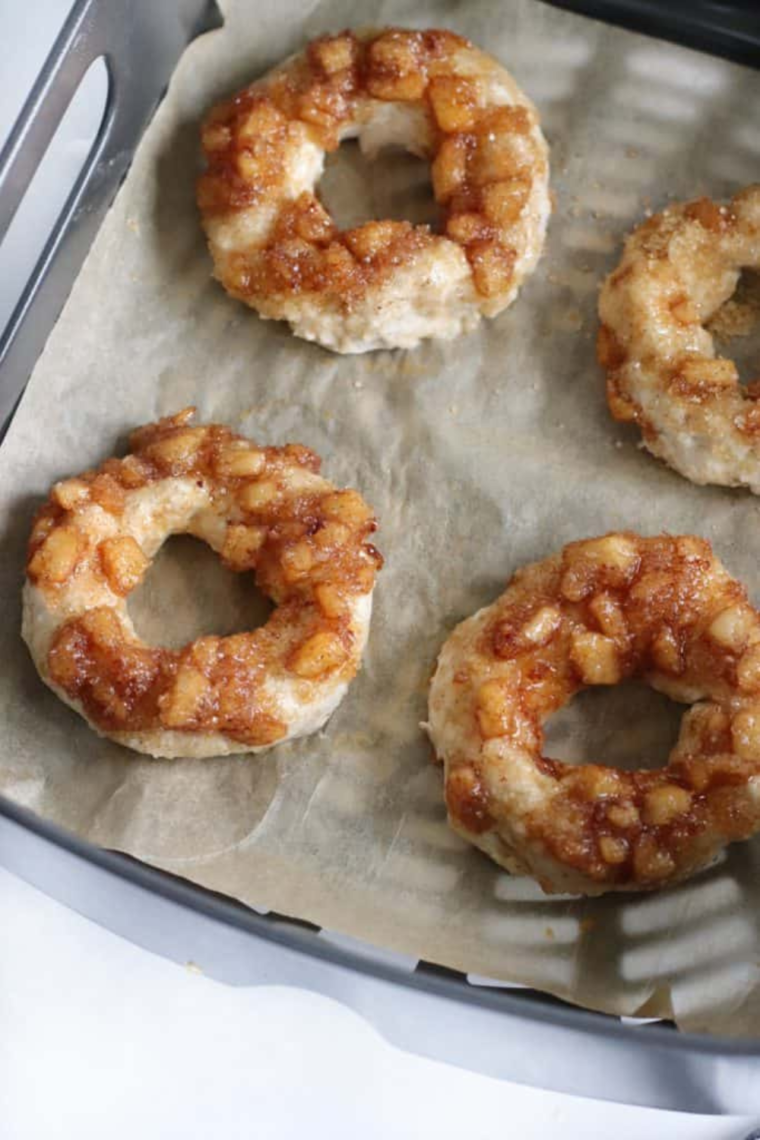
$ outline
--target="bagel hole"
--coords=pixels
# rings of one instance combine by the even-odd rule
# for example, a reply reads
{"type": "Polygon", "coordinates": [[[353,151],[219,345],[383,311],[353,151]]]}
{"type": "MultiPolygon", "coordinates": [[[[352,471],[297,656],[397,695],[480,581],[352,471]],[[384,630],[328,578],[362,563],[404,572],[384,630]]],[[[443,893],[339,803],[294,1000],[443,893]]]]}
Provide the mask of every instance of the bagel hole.
{"type": "Polygon", "coordinates": [[[707,324],[707,328],[715,340],[716,353],[733,360],[738,370],[740,383],[745,387],[754,381],[760,381],[760,272],[743,269],[736,289],[731,297],[720,307],[707,324]]]}
{"type": "Polygon", "coordinates": [[[171,649],[177,649],[201,636],[214,635],[223,636],[251,630],[265,624],[274,606],[256,586],[253,574],[238,574],[226,568],[215,553],[202,541],[186,535],[177,535],[169,538],[155,557],[142,582],[128,598],[128,609],[137,633],[146,643],[171,649]]]}
{"type": "Polygon", "coordinates": [[[681,719],[685,708],[642,683],[629,682],[616,686],[596,686],[584,690],[548,720],[544,728],[545,733],[544,754],[550,758],[573,764],[593,763],[621,769],[653,769],[665,766],[678,737],[681,719]]]}
{"type": "Polygon", "coordinates": [[[363,154],[356,140],[347,140],[335,151],[327,155],[323,174],[318,187],[321,199],[340,229],[351,229],[373,220],[405,220],[415,224],[429,224],[435,228],[438,220],[438,209],[433,195],[429,163],[396,146],[385,146],[372,161],[363,154]]]}

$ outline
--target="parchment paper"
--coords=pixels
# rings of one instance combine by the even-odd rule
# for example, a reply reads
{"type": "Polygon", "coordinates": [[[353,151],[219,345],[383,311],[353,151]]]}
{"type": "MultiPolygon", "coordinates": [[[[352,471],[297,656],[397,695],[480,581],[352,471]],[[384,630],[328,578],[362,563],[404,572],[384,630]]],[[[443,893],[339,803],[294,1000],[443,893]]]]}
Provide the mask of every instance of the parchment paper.
{"type": "MultiPolygon", "coordinates": [[[[758,74],[548,8],[538,1],[278,0],[277,5],[224,0],[226,26],[189,47],[32,378],[0,455],[1,620],[0,791],[86,837],[238,898],[457,969],[529,985],[615,1014],[673,1015],[682,1027],[743,1035],[757,1033],[760,998],[758,939],[760,844],[737,845],[720,865],[681,888],[658,895],[585,901],[544,897],[532,881],[509,877],[447,830],[438,769],[418,725],[426,713],[426,687],[440,644],[457,621],[498,596],[513,569],[570,541],[618,527],[703,533],[760,604],[760,504],[746,493],[694,486],[649,458],[609,416],[593,349],[597,287],[617,257],[622,234],[669,196],[724,195],[759,175],[758,74]],[[102,740],[41,685],[18,635],[24,546],[33,510],[55,479],[97,463],[123,445],[128,429],[188,404],[265,442],[301,441],[321,453],[328,478],[360,488],[383,520],[378,542],[386,556],[364,670],[322,734],[256,757],[154,763],[102,740]],[[212,101],[257,75],[319,32],[368,21],[452,27],[497,54],[537,103],[551,144],[556,207],[545,257],[512,310],[466,337],[414,350],[342,358],[295,339],[284,326],[263,322],[214,284],[194,203],[199,118],[212,101]]],[[[226,632],[253,620],[252,590],[223,577],[215,558],[189,540],[174,540],[132,609],[145,636],[177,642],[204,629],[226,632]]],[[[555,755],[662,762],[679,716],[664,698],[622,690],[579,698],[551,730],[555,755]]],[[[355,216],[364,192],[371,210],[398,209],[408,182],[414,210],[423,202],[419,166],[382,160],[371,179],[354,157],[341,158],[343,174],[330,174],[330,205],[355,216]]]]}

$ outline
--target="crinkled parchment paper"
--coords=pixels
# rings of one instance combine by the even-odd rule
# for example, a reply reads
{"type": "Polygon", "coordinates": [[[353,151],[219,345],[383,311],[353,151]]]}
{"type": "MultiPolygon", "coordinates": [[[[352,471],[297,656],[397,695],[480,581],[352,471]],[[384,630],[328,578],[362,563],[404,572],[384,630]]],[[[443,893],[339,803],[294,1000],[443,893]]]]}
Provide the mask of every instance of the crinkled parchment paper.
{"type": "MultiPolygon", "coordinates": [[[[671,196],[724,195],[759,177],[758,76],[739,67],[556,11],[535,0],[442,2],[427,0],[280,0],[274,5],[225,1],[226,26],[190,46],[43,354],[0,454],[1,570],[0,790],[77,833],[237,898],[465,971],[527,984],[612,1013],[673,1015],[683,1027],[746,1035],[757,1033],[759,1006],[760,843],[736,845],[722,863],[685,886],[659,895],[586,901],[544,897],[531,881],[509,877],[446,829],[440,774],[418,725],[426,713],[426,686],[441,642],[457,621],[497,596],[513,569],[574,539],[620,527],[702,533],[760,603],[760,502],[745,493],[693,486],[638,450],[636,437],[611,421],[594,355],[596,293],[627,229],[671,196]],[[152,762],[99,739],[40,683],[18,635],[24,547],[32,512],[53,480],[97,463],[122,446],[128,429],[188,404],[265,442],[301,441],[320,452],[329,479],[358,487],[378,511],[387,566],[381,576],[365,668],[323,734],[254,758],[152,762]],[[369,21],[455,28],[498,55],[538,104],[550,143],[556,204],[545,258],[511,310],[458,341],[360,357],[340,357],[293,338],[284,326],[263,322],[214,284],[194,204],[199,118],[213,100],[256,76],[319,32],[369,21]]],[[[170,543],[133,606],[143,633],[158,640],[244,627],[255,611],[250,589],[222,573],[213,556],[188,539],[170,543]]],[[[662,762],[678,718],[667,701],[636,689],[581,696],[551,731],[554,754],[662,762]]],[[[389,158],[367,174],[353,156],[342,155],[327,187],[344,220],[360,208],[399,209],[408,185],[411,211],[421,207],[423,167],[389,158]]]]}

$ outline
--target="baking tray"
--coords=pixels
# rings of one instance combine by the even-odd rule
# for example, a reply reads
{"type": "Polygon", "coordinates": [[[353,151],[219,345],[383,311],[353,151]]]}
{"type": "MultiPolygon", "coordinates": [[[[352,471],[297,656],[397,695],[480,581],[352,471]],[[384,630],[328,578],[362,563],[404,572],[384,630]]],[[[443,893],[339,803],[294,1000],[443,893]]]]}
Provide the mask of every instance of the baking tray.
{"type": "MultiPolygon", "coordinates": [[[[760,1112],[760,1040],[739,1042],[678,1032],[664,1022],[643,1025],[580,1010],[547,995],[516,987],[505,987],[380,950],[279,915],[261,913],[120,854],[96,848],[0,796],[0,863],[67,905],[137,943],[181,962],[192,961],[214,976],[235,984],[294,984],[334,997],[364,1015],[378,1030],[401,1047],[491,1075],[581,1095],[695,1112],[760,1112]]],[[[131,0],[77,0],[0,156],[0,236],[2,240],[72,97],[92,62],[102,57],[108,72],[108,96],[101,126],[89,154],[0,341],[0,439],[7,428],[24,387],[101,222],[125,174],[141,134],[161,98],[178,57],[190,39],[222,22],[213,0],[131,0]]],[[[760,6],[753,0],[728,4],[693,0],[553,0],[554,5],[760,67],[760,6]]]]}

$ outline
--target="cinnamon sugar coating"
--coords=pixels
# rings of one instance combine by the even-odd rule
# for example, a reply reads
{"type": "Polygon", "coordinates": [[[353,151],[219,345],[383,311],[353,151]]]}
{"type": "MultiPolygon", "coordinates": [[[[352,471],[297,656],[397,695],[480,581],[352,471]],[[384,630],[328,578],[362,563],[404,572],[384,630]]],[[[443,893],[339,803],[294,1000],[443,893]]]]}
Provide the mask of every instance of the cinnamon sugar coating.
{"type": "Polygon", "coordinates": [[[742,268],[760,269],[760,186],[753,185],[722,206],[704,198],[685,204],[673,205],[641,224],[627,239],[620,264],[607,279],[600,294],[598,358],[607,375],[608,402],[614,418],[639,424],[645,446],[694,483],[745,486],[760,494],[760,389],[756,383],[742,388],[734,362],[716,355],[714,339],[705,326],[736,289],[742,268]]]}
{"type": "Polygon", "coordinates": [[[368,540],[377,525],[371,510],[356,491],[337,489],[319,474],[320,458],[304,446],[260,447],[218,424],[193,426],[191,408],[133,432],[130,453],[122,459],[109,459],[97,470],[57,483],[35,519],[29,544],[23,633],[42,678],[98,732],[139,751],[158,756],[202,756],[254,750],[319,729],[341,699],[358,668],[367,635],[375,577],[383,560],[368,540]],[[189,533],[206,541],[232,571],[254,573],[258,586],[277,606],[263,628],[226,637],[204,636],[176,651],[147,645],[134,633],[125,598],[139,584],[159,547],[171,533],[189,533]]]}
{"type": "Polygon", "coordinates": [[[261,80],[211,110],[201,130],[207,167],[198,184],[198,201],[218,277],[228,291],[266,316],[289,321],[295,333],[343,353],[381,347],[411,347],[425,336],[454,336],[509,305],[540,254],[549,211],[547,150],[534,108],[501,66],[461,37],[443,30],[415,31],[394,28],[321,37],[261,80]],[[431,161],[433,189],[441,214],[440,233],[407,222],[379,220],[342,232],[314,193],[326,155],[352,136],[370,156],[393,142],[431,161]]]}
{"type": "Polygon", "coordinates": [[[570,544],[555,556],[517,571],[498,601],[459,625],[442,648],[430,693],[429,731],[438,756],[444,763],[446,796],[451,826],[511,872],[532,874],[546,891],[594,895],[613,890],[652,890],[686,878],[708,864],[727,843],[747,838],[760,828],[760,615],[748,602],[744,588],[728,575],[706,541],[691,536],[646,538],[625,531],[570,544]],[[679,739],[663,770],[623,771],[596,763],[570,765],[543,756],[543,723],[578,691],[592,685],[611,685],[636,677],[690,707],[684,714],[679,739]]]}

